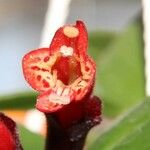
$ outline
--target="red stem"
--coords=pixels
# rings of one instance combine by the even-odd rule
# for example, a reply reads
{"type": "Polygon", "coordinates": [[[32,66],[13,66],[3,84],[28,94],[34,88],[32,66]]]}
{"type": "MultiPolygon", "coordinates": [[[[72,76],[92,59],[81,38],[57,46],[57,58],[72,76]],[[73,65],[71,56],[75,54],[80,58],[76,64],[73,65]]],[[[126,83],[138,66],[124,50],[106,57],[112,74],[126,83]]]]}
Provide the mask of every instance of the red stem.
{"type": "Polygon", "coordinates": [[[46,145],[45,150],[61,150],[59,149],[64,150],[83,150],[85,140],[87,133],[87,132],[79,139],[75,141],[71,141],[71,140],[67,131],[61,128],[57,122],[56,118],[51,114],[45,114],[47,121],[47,128],[46,145]]]}

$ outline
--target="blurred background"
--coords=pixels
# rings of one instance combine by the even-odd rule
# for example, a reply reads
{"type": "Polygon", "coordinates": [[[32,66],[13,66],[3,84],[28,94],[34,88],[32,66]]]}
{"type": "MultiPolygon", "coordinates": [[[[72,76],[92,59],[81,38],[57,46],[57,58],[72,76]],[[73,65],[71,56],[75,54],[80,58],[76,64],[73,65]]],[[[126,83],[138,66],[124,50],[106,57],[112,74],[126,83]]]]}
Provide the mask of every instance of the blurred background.
{"type": "Polygon", "coordinates": [[[36,98],[36,92],[31,89],[24,79],[22,72],[22,68],[21,64],[24,54],[41,46],[48,46],[48,44],[43,42],[43,39],[49,43],[56,29],[60,26],[67,23],[74,23],[78,18],[85,22],[88,29],[89,37],[89,52],[97,64],[97,73],[95,91],[94,91],[96,95],[101,97],[103,102],[103,120],[102,124],[91,131],[87,139],[85,149],[95,150],[104,149],[104,150],[119,149],[146,150],[150,149],[150,145],[144,144],[149,137],[146,133],[150,124],[142,115],[148,114],[147,112],[150,108],[147,104],[147,99],[145,95],[144,55],[143,31],[142,20],[142,4],[140,0],[60,0],[12,0],[0,0],[0,86],[0,110],[10,116],[18,122],[19,126],[21,139],[26,150],[42,150],[44,143],[45,123],[41,113],[37,118],[37,111],[33,110],[36,98]],[[37,121],[40,126],[34,126],[32,120],[37,121]],[[136,147],[137,140],[141,144],[136,147]],[[144,122],[142,125],[137,122],[144,122]],[[137,129],[141,129],[140,133],[139,133],[137,129]],[[140,139],[141,135],[144,139],[140,139]],[[129,116],[126,114],[131,113],[129,116]],[[137,110],[143,110],[141,112],[137,110]],[[141,114],[136,114],[137,112],[141,114]],[[134,138],[135,136],[139,138],[134,138]],[[33,137],[31,142],[31,137],[33,137]]]}

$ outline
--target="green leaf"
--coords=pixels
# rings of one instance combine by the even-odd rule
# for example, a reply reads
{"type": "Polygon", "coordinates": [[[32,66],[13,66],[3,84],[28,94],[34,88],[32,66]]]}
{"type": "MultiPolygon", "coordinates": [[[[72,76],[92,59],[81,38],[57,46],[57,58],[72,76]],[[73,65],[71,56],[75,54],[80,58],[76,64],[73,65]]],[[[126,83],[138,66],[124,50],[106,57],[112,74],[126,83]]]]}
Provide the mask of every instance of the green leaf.
{"type": "Polygon", "coordinates": [[[109,44],[109,47],[104,54],[103,57],[99,56],[99,62],[97,62],[97,72],[96,91],[95,91],[98,96],[102,97],[103,102],[104,106],[104,114],[107,116],[112,117],[117,116],[117,115],[138,103],[144,96],[145,98],[145,93],[144,66],[143,47],[142,38],[143,36],[141,27],[139,23],[133,23],[126,31],[121,34],[114,40],[112,44],[109,44]]]}
{"type": "Polygon", "coordinates": [[[131,111],[117,124],[105,133],[98,138],[88,149],[89,150],[149,150],[150,148],[150,141],[149,143],[150,135],[150,98],[142,102],[138,105],[131,111]]]}
{"type": "Polygon", "coordinates": [[[7,109],[29,109],[34,107],[36,100],[36,93],[28,92],[24,92],[22,93],[18,93],[10,95],[5,96],[1,96],[0,99],[0,110],[7,109]]]}
{"type": "Polygon", "coordinates": [[[112,43],[115,38],[117,34],[116,34],[112,32],[97,31],[95,32],[91,32],[89,35],[89,55],[92,56],[92,57],[97,63],[98,61],[98,60],[101,56],[102,58],[103,53],[107,52],[106,51],[106,49],[109,45],[110,44],[112,43]]]}
{"type": "Polygon", "coordinates": [[[20,140],[24,149],[25,150],[44,150],[44,143],[45,145],[44,141],[44,138],[41,136],[37,134],[31,132],[25,128],[21,126],[19,126],[19,130],[20,140]]]}

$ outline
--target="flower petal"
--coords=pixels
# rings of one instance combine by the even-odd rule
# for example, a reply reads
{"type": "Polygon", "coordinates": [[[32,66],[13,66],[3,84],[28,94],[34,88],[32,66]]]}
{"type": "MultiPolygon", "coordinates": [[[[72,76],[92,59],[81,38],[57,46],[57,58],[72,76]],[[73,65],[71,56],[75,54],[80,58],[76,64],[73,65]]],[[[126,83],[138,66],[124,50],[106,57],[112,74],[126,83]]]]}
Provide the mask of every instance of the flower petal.
{"type": "Polygon", "coordinates": [[[79,36],[76,43],[76,47],[78,50],[78,51],[81,55],[85,55],[87,53],[88,43],[88,37],[87,30],[83,22],[81,21],[77,21],[76,24],[77,29],[78,27],[79,32],[79,36]]]}
{"type": "Polygon", "coordinates": [[[40,95],[37,100],[36,107],[39,111],[46,113],[51,113],[59,110],[65,106],[63,104],[55,103],[54,103],[53,99],[51,102],[51,98],[50,95],[54,92],[51,90],[47,92],[40,95]]]}
{"type": "Polygon", "coordinates": [[[88,36],[86,28],[83,22],[82,21],[78,21],[77,20],[76,25],[67,25],[62,27],[57,30],[51,43],[50,48],[50,52],[53,53],[60,50],[61,46],[63,46],[72,47],[75,53],[79,55],[85,55],[87,51],[88,36]],[[72,35],[74,36],[71,36],[72,35]]]}
{"type": "Polygon", "coordinates": [[[40,49],[34,50],[26,54],[23,59],[22,64],[24,76],[26,80],[31,86],[33,88],[36,90],[41,92],[46,91],[50,88],[50,78],[51,78],[48,68],[49,70],[49,65],[50,65],[48,61],[49,57],[49,49],[47,48],[44,48],[40,49]]]}

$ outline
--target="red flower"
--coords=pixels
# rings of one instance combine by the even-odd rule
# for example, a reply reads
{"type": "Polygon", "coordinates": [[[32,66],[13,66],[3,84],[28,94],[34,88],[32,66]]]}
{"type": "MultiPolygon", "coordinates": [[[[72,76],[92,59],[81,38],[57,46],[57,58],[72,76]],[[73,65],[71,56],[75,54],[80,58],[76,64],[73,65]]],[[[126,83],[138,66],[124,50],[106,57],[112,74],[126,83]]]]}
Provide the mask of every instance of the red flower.
{"type": "Polygon", "coordinates": [[[22,148],[20,144],[18,136],[16,130],[16,125],[14,121],[13,121],[9,118],[4,115],[5,114],[0,113],[0,150],[22,150],[22,148]]]}
{"type": "Polygon", "coordinates": [[[23,71],[25,78],[32,88],[41,93],[37,99],[36,108],[43,112],[47,113],[58,112],[54,114],[59,118],[59,121],[64,125],[62,126],[67,126],[76,120],[80,120],[86,114],[95,115],[91,113],[96,112],[98,117],[100,114],[100,102],[96,98],[91,96],[94,84],[95,79],[95,75],[96,69],[94,61],[87,55],[87,46],[88,40],[87,31],[83,22],[78,20],[75,25],[67,25],[62,27],[57,30],[51,44],[49,48],[43,48],[32,51],[25,55],[23,59],[23,71]],[[94,106],[92,107],[86,106],[91,104],[94,106]]]}

